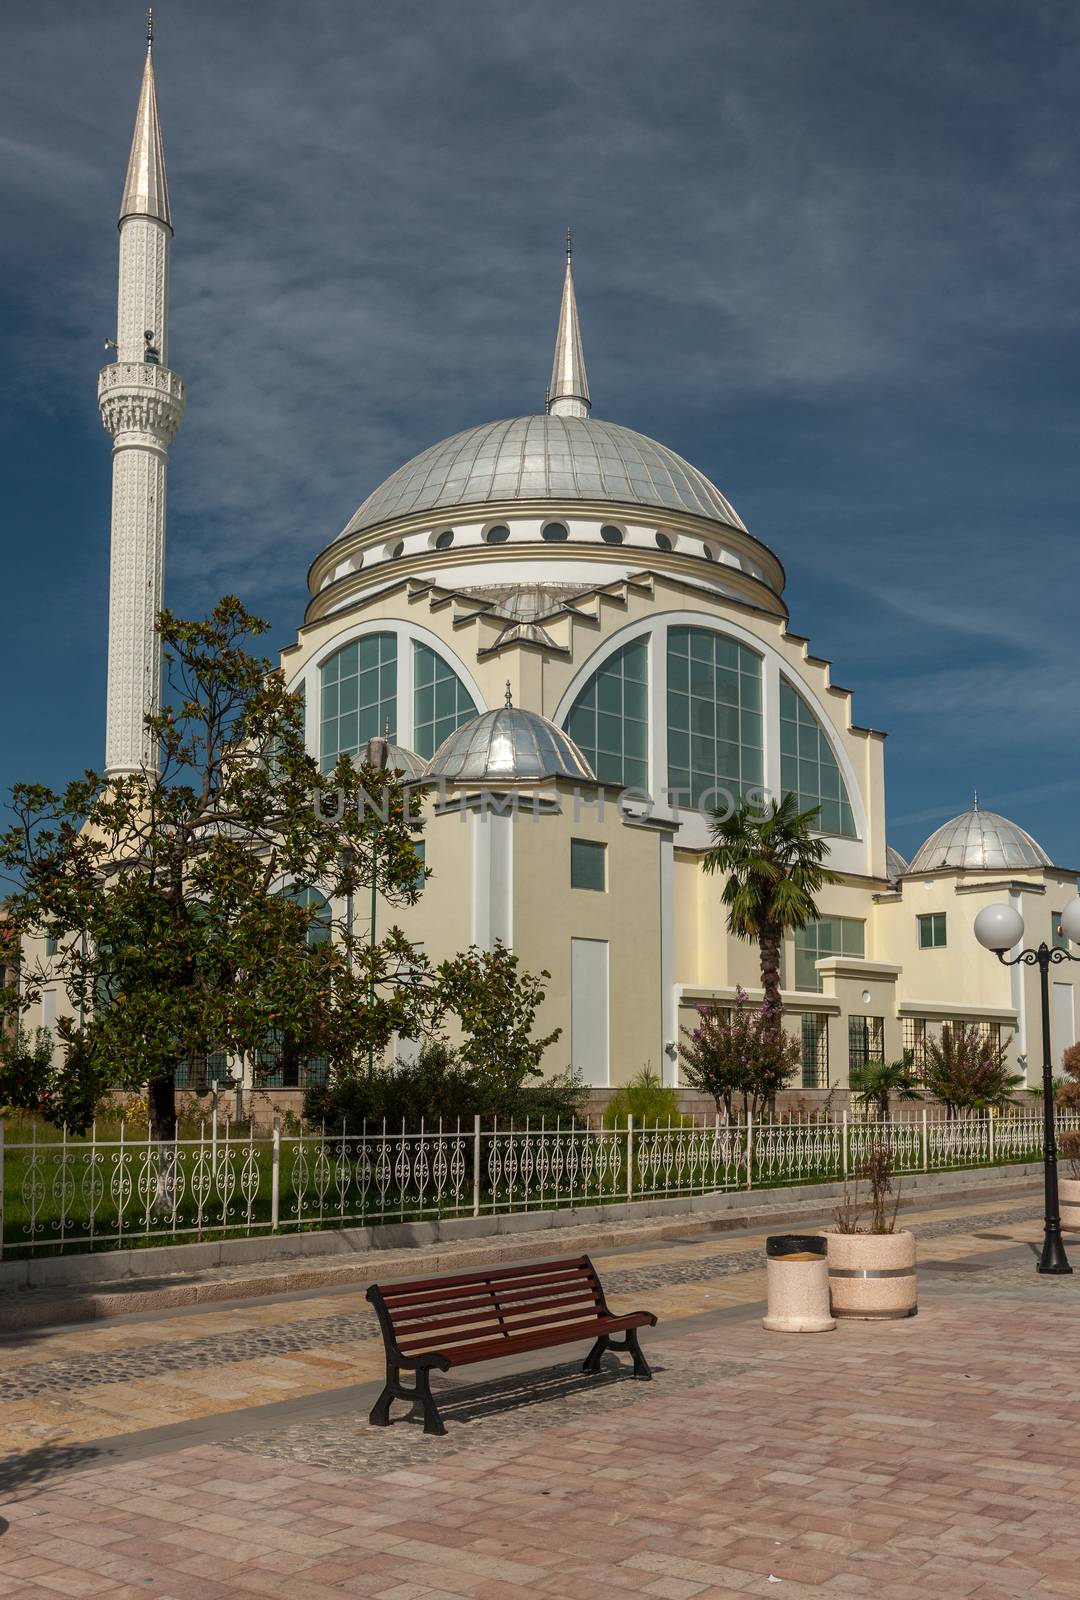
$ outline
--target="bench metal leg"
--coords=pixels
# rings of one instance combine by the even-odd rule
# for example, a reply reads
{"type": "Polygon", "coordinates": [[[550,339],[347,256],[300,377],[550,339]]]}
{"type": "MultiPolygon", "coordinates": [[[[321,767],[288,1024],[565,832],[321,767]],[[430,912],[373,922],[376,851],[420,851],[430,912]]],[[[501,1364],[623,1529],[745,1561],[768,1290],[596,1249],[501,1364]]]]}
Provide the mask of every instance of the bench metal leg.
{"type": "Polygon", "coordinates": [[[641,1350],[636,1329],[627,1329],[625,1344],[633,1359],[634,1377],[638,1379],[647,1380],[652,1379],[652,1371],[641,1350]]]}
{"type": "Polygon", "coordinates": [[[597,1340],[587,1356],[584,1371],[597,1374],[600,1369],[600,1358],[606,1350],[624,1350],[634,1358],[634,1378],[649,1379],[653,1374],[653,1369],[646,1361],[637,1338],[637,1328],[626,1328],[626,1338],[611,1339],[603,1333],[597,1340]]]}
{"type": "Polygon", "coordinates": [[[369,1415],[370,1424],[376,1426],[389,1426],[391,1421],[390,1411],[393,1400],[398,1399],[411,1403],[410,1417],[423,1416],[425,1434],[443,1436],[446,1431],[431,1391],[429,1369],[417,1368],[415,1386],[407,1389],[400,1381],[400,1369],[388,1366],[385,1386],[369,1415]]]}
{"type": "Polygon", "coordinates": [[[582,1367],[583,1372],[595,1374],[600,1370],[600,1365],[603,1357],[611,1343],[609,1336],[601,1335],[596,1340],[582,1367]]]}
{"type": "Polygon", "coordinates": [[[399,1369],[388,1366],[385,1386],[369,1415],[369,1421],[371,1425],[384,1427],[390,1425],[390,1408],[394,1398],[404,1398],[399,1379],[399,1369]]]}
{"type": "Polygon", "coordinates": [[[444,1436],[446,1431],[432,1394],[430,1386],[430,1371],[424,1367],[416,1371],[415,1397],[413,1403],[412,1416],[422,1412],[425,1434],[444,1436]]]}

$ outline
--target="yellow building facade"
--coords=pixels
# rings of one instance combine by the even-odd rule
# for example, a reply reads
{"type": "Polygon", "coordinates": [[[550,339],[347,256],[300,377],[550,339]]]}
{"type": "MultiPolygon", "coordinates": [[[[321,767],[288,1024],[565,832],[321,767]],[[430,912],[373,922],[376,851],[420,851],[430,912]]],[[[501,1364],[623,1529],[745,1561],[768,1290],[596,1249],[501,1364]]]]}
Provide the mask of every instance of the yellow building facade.
{"type": "MultiPolygon", "coordinates": [[[[1053,939],[1053,916],[1075,892],[1075,873],[1056,868],[1024,830],[975,806],[944,829],[946,849],[929,840],[910,867],[886,844],[883,734],[854,720],[851,694],[789,624],[781,560],[750,532],[718,488],[668,447],[592,415],[568,256],[554,370],[545,413],[471,428],[426,450],[379,485],[311,566],[306,620],[282,661],[290,687],[305,694],[308,744],[326,768],[388,729],[400,771],[427,785],[423,853],[431,875],[418,906],[396,918],[433,958],[500,939],[552,978],[540,1028],[563,1030],[548,1063],[604,1090],[648,1067],[679,1084],[678,1040],[701,1004],[761,995],[757,950],[727,933],[719,880],[703,871],[711,810],[795,792],[802,808],[816,807],[838,883],[821,892],[819,922],[786,941],[782,971],[787,1022],[803,1039],[802,1094],[809,1104],[846,1085],[852,1064],[915,1053],[944,1026],[968,1022],[1009,1045],[1020,1070],[1038,1070],[1036,974],[1006,970],[976,944],[971,926],[980,907],[1002,897],[1023,908],[1031,939],[1053,939]]],[[[1057,1055],[1076,1038],[1076,1003],[1070,967],[1055,968],[1054,1048],[1057,1055]]]]}

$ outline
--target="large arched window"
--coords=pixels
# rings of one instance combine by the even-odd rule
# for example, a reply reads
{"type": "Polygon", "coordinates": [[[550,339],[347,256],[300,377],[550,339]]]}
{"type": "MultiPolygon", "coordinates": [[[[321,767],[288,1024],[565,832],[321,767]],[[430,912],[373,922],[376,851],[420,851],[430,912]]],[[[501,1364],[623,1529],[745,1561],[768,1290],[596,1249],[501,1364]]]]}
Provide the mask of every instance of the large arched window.
{"type": "Polygon", "coordinates": [[[341,754],[356,756],[370,738],[381,735],[389,723],[390,739],[396,738],[397,641],[393,633],[370,634],[344,646],[327,660],[321,668],[321,716],[320,743],[321,763],[324,771],[332,770],[341,754]]]}
{"type": "Polygon", "coordinates": [[[750,789],[763,787],[762,659],[734,639],[711,630],[691,627],[673,627],[668,630],[667,651],[668,723],[668,780],[671,791],[689,791],[691,807],[715,808],[723,803],[723,796],[709,791],[726,789],[736,803],[750,789]]]}
{"type": "Polygon", "coordinates": [[[587,681],[565,720],[566,731],[582,750],[600,782],[635,788],[648,787],[648,691],[647,640],[636,639],[608,658],[587,681]]]}
{"type": "Polygon", "coordinates": [[[477,709],[469,693],[452,668],[434,651],[424,644],[414,641],[413,650],[414,688],[413,729],[413,747],[418,756],[429,759],[444,740],[462,724],[477,716],[477,709]]]}
{"type": "Polygon", "coordinates": [[[851,837],[856,836],[853,814],[847,790],[827,737],[816,715],[796,689],[781,676],[780,690],[781,785],[783,793],[796,795],[800,811],[821,807],[817,826],[822,833],[851,837]]]}

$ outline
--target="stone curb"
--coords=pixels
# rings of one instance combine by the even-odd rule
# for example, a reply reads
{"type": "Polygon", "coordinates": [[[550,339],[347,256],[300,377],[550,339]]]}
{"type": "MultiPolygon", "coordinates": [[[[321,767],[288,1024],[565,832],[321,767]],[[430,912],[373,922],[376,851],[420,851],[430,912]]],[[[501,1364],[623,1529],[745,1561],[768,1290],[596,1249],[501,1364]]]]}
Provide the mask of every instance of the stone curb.
{"type": "MultiPolygon", "coordinates": [[[[100,1320],[143,1312],[282,1295],[325,1288],[362,1287],[372,1281],[498,1265],[549,1254],[595,1252],[816,1219],[820,1222],[843,1192],[842,1183],[706,1195],[687,1199],[484,1219],[457,1219],[473,1225],[472,1238],[458,1234],[456,1223],[404,1225],[351,1232],[387,1236],[360,1249],[351,1243],[349,1260],[327,1260],[324,1255],[342,1248],[340,1231],[301,1236],[310,1241],[324,1241],[323,1258],[236,1269],[215,1261],[195,1263],[182,1258],[192,1250],[218,1252],[221,1246],[185,1246],[50,1260],[56,1268],[67,1264],[83,1271],[91,1264],[116,1270],[116,1256],[158,1272],[107,1277],[103,1273],[67,1284],[8,1286],[0,1304],[0,1333],[100,1320]],[[475,1223],[487,1224],[487,1234],[475,1230],[475,1223]],[[177,1262],[169,1274],[166,1256],[177,1262]],[[541,1241],[539,1233],[558,1235],[541,1241]]],[[[1042,1165],[916,1175],[906,1180],[900,1202],[902,1211],[940,1201],[1034,1197],[1042,1165]]],[[[296,1243],[287,1238],[252,1242],[263,1244],[296,1243]]],[[[5,1262],[4,1268],[30,1265],[5,1262]]]]}

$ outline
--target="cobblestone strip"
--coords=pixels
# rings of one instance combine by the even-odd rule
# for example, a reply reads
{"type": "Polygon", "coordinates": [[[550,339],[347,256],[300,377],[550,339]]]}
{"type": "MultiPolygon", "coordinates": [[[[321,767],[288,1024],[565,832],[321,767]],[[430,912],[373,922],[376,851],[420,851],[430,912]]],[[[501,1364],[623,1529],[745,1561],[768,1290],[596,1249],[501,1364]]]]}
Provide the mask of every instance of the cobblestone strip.
{"type": "MultiPolygon", "coordinates": [[[[610,1356],[598,1376],[583,1374],[579,1361],[467,1384],[434,1378],[439,1406],[449,1431],[445,1437],[425,1436],[420,1423],[372,1429],[366,1416],[314,1418],[266,1433],[245,1433],[218,1441],[229,1450],[349,1472],[370,1467],[381,1473],[420,1466],[427,1458],[440,1461],[476,1443],[473,1426],[483,1423],[483,1449],[497,1453],[500,1445],[512,1445],[539,1426],[545,1429],[581,1424],[583,1416],[593,1415],[600,1421],[617,1410],[649,1399],[650,1388],[633,1380],[630,1367],[610,1356]]],[[[738,1377],[750,1369],[750,1363],[721,1359],[699,1349],[687,1354],[667,1348],[662,1365],[653,1365],[665,1396],[738,1377]]],[[[403,1405],[397,1406],[394,1419],[407,1417],[403,1405]]]]}
{"type": "MultiPolygon", "coordinates": [[[[15,1401],[179,1372],[210,1369],[248,1361],[378,1338],[374,1315],[365,1307],[362,1311],[280,1324],[274,1327],[143,1346],[135,1350],[46,1361],[0,1375],[0,1401],[15,1401]]],[[[741,1251],[718,1251],[699,1257],[603,1271],[603,1282],[612,1297],[723,1278],[761,1269],[764,1255],[759,1247],[741,1251]]],[[[919,1242],[1034,1219],[1042,1212],[1027,1203],[1024,1207],[922,1225],[918,1229],[919,1242]]]]}

